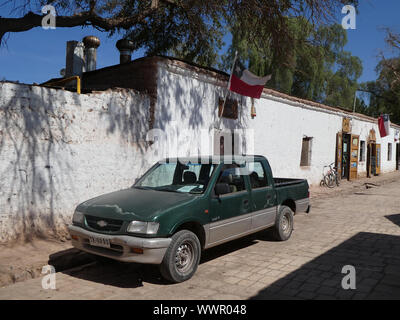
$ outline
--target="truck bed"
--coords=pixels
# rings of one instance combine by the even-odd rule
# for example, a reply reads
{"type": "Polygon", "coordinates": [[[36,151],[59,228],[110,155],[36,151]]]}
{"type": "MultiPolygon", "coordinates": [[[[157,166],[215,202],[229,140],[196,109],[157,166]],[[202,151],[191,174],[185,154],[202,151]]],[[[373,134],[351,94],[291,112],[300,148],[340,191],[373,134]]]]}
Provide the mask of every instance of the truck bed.
{"type": "Polygon", "coordinates": [[[282,178],[273,178],[275,187],[281,187],[291,185],[300,184],[305,181],[304,179],[300,179],[282,178]]]}

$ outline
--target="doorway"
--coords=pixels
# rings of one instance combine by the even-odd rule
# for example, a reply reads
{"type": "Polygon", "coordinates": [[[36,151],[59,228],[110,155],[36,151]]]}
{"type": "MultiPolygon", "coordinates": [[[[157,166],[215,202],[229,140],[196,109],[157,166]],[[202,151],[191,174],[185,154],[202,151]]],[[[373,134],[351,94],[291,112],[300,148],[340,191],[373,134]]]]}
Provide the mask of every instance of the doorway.
{"type": "Polygon", "coordinates": [[[400,150],[399,143],[396,143],[396,170],[400,170],[400,150]]]}
{"type": "Polygon", "coordinates": [[[367,175],[368,177],[375,176],[380,174],[381,162],[381,145],[379,144],[373,143],[369,143],[367,147],[367,175]]]}
{"type": "Polygon", "coordinates": [[[358,178],[358,170],[359,148],[359,135],[350,134],[350,133],[339,132],[337,135],[336,152],[336,165],[337,171],[341,179],[353,180],[358,178]]]}
{"type": "Polygon", "coordinates": [[[371,145],[372,144],[368,143],[367,148],[367,156],[366,161],[367,177],[370,178],[371,176],[371,145]]]}
{"type": "Polygon", "coordinates": [[[214,155],[219,156],[231,156],[240,155],[241,151],[242,139],[238,132],[235,132],[235,130],[226,130],[222,131],[214,131],[214,155]]]}
{"type": "Polygon", "coordinates": [[[343,155],[341,160],[342,162],[341,169],[342,167],[341,178],[344,179],[349,179],[350,177],[350,154],[351,150],[350,145],[351,135],[349,134],[343,134],[343,138],[342,153],[343,155]]]}

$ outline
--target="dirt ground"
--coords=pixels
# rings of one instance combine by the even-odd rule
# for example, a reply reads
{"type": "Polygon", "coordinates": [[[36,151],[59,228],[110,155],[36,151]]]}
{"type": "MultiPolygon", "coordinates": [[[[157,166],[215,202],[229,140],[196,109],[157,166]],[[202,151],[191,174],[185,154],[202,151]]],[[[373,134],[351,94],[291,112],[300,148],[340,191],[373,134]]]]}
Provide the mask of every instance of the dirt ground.
{"type": "Polygon", "coordinates": [[[329,188],[325,187],[315,186],[310,187],[311,198],[320,198],[341,195],[345,195],[356,191],[360,189],[368,189],[381,186],[396,181],[400,179],[400,172],[398,171],[383,174],[369,178],[365,177],[352,181],[342,180],[339,187],[329,188]]]}
{"type": "Polygon", "coordinates": [[[34,278],[40,276],[42,271],[42,267],[49,264],[55,266],[57,271],[61,271],[84,263],[89,263],[93,261],[93,257],[72,248],[69,241],[62,241],[54,239],[35,239],[31,241],[23,243],[14,243],[10,245],[4,244],[0,244],[0,287],[34,278]]]}
{"type": "MultiPolygon", "coordinates": [[[[9,245],[4,244],[0,244],[0,287],[8,286],[13,283],[24,281],[41,276],[42,267],[49,264],[55,266],[57,272],[67,270],[71,268],[93,262],[94,258],[90,255],[73,249],[68,241],[62,241],[54,239],[35,239],[28,242],[9,245]]],[[[313,187],[310,189],[311,193],[311,202],[328,197],[334,197],[342,194],[346,195],[372,188],[376,188],[392,182],[400,180],[400,172],[394,172],[371,178],[365,178],[359,179],[353,182],[343,181],[340,186],[330,189],[323,187],[313,187]]]]}

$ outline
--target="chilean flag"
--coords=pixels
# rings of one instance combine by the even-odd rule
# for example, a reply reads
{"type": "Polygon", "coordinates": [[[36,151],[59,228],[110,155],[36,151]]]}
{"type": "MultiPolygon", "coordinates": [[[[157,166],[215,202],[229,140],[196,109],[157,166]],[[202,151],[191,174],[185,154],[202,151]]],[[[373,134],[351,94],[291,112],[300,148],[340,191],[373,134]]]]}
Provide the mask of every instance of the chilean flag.
{"type": "Polygon", "coordinates": [[[389,115],[385,114],[378,118],[378,125],[381,137],[385,137],[385,136],[389,135],[390,124],[389,115]]]}
{"type": "Polygon", "coordinates": [[[263,77],[259,77],[250,72],[249,70],[245,69],[243,65],[236,59],[231,77],[229,86],[229,90],[245,96],[249,96],[250,97],[260,99],[264,86],[269,79],[270,81],[271,75],[263,77]]]}

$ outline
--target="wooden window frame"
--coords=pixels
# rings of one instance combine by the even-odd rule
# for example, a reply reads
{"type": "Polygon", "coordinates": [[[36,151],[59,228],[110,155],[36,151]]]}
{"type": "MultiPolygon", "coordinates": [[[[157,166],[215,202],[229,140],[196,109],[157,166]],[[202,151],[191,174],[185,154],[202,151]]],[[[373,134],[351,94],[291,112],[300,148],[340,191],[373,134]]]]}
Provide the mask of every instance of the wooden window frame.
{"type": "Polygon", "coordinates": [[[238,118],[238,101],[235,99],[227,98],[224,108],[223,113],[222,115],[222,108],[224,104],[224,100],[223,98],[219,98],[218,105],[218,116],[221,117],[221,113],[223,118],[225,118],[237,120],[238,118]]]}

